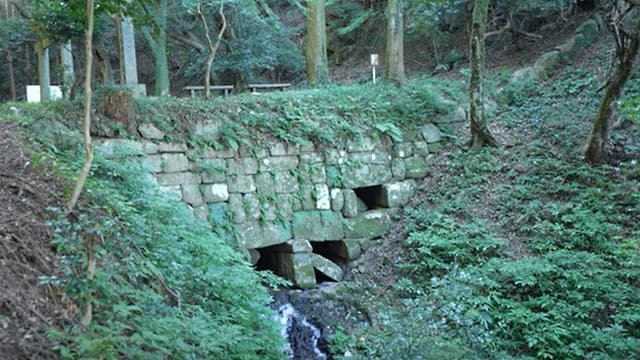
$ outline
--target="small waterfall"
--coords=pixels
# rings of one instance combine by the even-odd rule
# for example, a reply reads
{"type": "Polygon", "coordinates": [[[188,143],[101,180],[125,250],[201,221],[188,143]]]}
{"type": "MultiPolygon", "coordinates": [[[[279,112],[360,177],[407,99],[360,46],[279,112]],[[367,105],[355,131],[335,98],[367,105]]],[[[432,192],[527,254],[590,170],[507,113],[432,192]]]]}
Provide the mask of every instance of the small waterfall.
{"type": "Polygon", "coordinates": [[[287,340],[287,344],[285,352],[289,359],[320,360],[327,360],[328,356],[319,346],[319,341],[321,338],[321,331],[317,327],[310,323],[306,317],[295,309],[291,303],[287,302],[279,306],[278,311],[278,317],[277,321],[280,323],[282,336],[287,340]]]}

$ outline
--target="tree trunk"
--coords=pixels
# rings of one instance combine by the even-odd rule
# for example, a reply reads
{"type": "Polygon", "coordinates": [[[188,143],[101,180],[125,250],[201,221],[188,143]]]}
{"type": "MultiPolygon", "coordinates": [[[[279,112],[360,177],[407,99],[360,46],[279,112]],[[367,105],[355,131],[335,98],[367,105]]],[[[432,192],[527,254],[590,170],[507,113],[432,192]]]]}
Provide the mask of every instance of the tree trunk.
{"type": "Polygon", "coordinates": [[[403,9],[403,0],[388,0],[386,15],[387,20],[386,35],[385,58],[385,69],[386,77],[402,86],[406,83],[406,79],[404,65],[404,46],[403,9]]]}
{"type": "Polygon", "coordinates": [[[619,63],[606,88],[605,93],[601,101],[593,123],[591,132],[583,149],[583,153],[587,162],[602,162],[605,158],[607,151],[606,147],[609,139],[609,122],[614,111],[615,105],[622,95],[626,83],[632,74],[636,58],[640,48],[640,15],[636,14],[635,25],[633,31],[627,38],[628,42],[623,42],[622,55],[619,63]]]}
{"type": "Polygon", "coordinates": [[[24,73],[27,74],[26,83],[27,84],[33,83],[31,74],[33,74],[33,68],[30,45],[27,42],[24,46],[24,73]]]}
{"type": "Polygon", "coordinates": [[[305,50],[306,64],[307,80],[309,84],[323,83],[329,81],[328,63],[327,54],[326,20],[325,13],[325,4],[324,0],[309,0],[307,9],[306,30],[306,46],[305,50]]]}
{"type": "Polygon", "coordinates": [[[74,68],[72,47],[71,40],[60,46],[60,50],[61,60],[63,68],[63,86],[62,88],[65,98],[70,99],[71,89],[75,81],[75,73],[74,68]]]}
{"type": "Polygon", "coordinates": [[[159,0],[156,6],[154,20],[153,29],[143,28],[143,33],[151,48],[154,56],[155,68],[155,96],[164,96],[169,94],[170,86],[167,52],[167,35],[166,31],[168,11],[168,0],[159,0]]]}
{"type": "MultiPolygon", "coordinates": [[[[233,76],[234,89],[233,89],[235,93],[242,93],[248,91],[248,85],[242,70],[238,69],[231,69],[227,71],[231,74],[232,78],[233,76]]],[[[232,22],[224,35],[225,35],[230,43],[233,43],[237,41],[237,37],[232,22]]],[[[229,50],[232,54],[234,50],[231,46],[229,50]]]]}
{"type": "Polygon", "coordinates": [[[158,96],[165,96],[169,94],[170,84],[168,66],[168,62],[166,40],[166,31],[163,30],[157,39],[157,46],[154,52],[155,54],[155,94],[158,96]]]}
{"type": "Polygon", "coordinates": [[[476,0],[473,10],[472,26],[471,30],[470,41],[471,62],[470,88],[470,109],[469,114],[470,118],[471,138],[471,150],[477,150],[484,146],[497,146],[497,142],[488,130],[486,116],[483,103],[483,89],[482,82],[484,64],[485,46],[484,41],[488,11],[489,0],[476,0]]]}
{"type": "Polygon", "coordinates": [[[17,98],[15,80],[15,74],[13,66],[13,55],[11,49],[7,50],[7,54],[6,58],[8,65],[8,75],[10,91],[11,100],[16,102],[17,98]]]}
{"type": "Polygon", "coordinates": [[[209,28],[204,14],[201,10],[200,3],[197,7],[197,11],[200,17],[203,24],[208,45],[209,51],[206,63],[205,76],[205,98],[210,98],[210,92],[211,70],[218,49],[227,26],[226,18],[224,14],[224,2],[222,2],[219,9],[219,13],[222,19],[222,25],[217,37],[217,40],[215,44],[213,44],[211,37],[209,33],[209,28]]]}
{"type": "Polygon", "coordinates": [[[49,56],[49,52],[44,40],[39,40],[36,42],[35,49],[38,60],[38,72],[40,91],[40,101],[42,102],[51,100],[50,83],[50,71],[49,56]]]}

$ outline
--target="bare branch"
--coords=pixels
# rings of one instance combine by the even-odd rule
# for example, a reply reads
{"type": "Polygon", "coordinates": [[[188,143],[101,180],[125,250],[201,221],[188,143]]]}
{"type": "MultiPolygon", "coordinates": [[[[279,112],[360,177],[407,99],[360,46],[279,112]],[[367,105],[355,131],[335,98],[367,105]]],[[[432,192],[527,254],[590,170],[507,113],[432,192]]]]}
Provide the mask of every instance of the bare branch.
{"type": "Polygon", "coordinates": [[[510,19],[507,19],[507,22],[504,27],[498,30],[487,32],[484,37],[485,40],[490,37],[493,36],[499,35],[510,29],[512,27],[510,19]]]}
{"type": "Polygon", "coordinates": [[[520,30],[517,32],[528,37],[539,39],[543,39],[543,36],[538,34],[526,32],[521,30],[520,30]]]}
{"type": "Polygon", "coordinates": [[[200,53],[204,52],[206,50],[206,46],[202,44],[202,43],[195,39],[195,37],[191,32],[187,33],[187,36],[180,34],[171,32],[173,33],[168,34],[175,40],[181,42],[194,48],[200,53]]]}

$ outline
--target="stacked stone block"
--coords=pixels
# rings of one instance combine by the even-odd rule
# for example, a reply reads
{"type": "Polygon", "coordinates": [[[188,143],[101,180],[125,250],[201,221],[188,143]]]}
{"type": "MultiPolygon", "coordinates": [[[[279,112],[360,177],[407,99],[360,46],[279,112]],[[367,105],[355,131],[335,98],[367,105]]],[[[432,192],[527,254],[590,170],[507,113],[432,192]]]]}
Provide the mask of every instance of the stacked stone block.
{"type": "Polygon", "coordinates": [[[146,155],[142,160],[154,176],[159,186],[190,206],[198,217],[209,222],[229,221],[233,225],[236,241],[250,251],[253,264],[258,263],[261,249],[268,248],[278,268],[273,270],[302,287],[314,286],[316,270],[333,280],[339,281],[343,272],[338,265],[314,252],[312,244],[319,242],[339,242],[336,256],[347,262],[356,258],[369,246],[371,239],[382,236],[390,229],[392,212],[409,201],[415,192],[419,180],[429,175],[429,164],[432,153],[438,149],[441,136],[439,129],[431,124],[421,127],[418,132],[401,141],[394,141],[388,136],[370,137],[349,141],[341,147],[315,145],[295,146],[275,140],[264,146],[257,145],[254,149],[243,148],[239,151],[207,149],[190,149],[186,145],[159,141],[159,133],[146,124],[144,132],[154,135],[137,141],[112,139],[104,140],[102,146],[107,152],[114,143],[126,145],[146,155]],[[372,199],[363,199],[358,196],[358,189],[375,188],[372,199]]]}

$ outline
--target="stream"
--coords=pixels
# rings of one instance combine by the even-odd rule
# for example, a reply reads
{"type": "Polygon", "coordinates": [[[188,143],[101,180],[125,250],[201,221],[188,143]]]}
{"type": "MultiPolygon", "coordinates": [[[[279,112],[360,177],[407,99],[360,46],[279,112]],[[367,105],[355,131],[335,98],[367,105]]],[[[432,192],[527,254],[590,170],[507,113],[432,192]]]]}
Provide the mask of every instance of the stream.
{"type": "Polygon", "coordinates": [[[289,359],[320,360],[328,360],[329,357],[323,347],[324,343],[321,330],[309,321],[307,317],[296,309],[288,300],[286,294],[282,294],[276,302],[277,310],[277,316],[276,321],[281,325],[281,334],[286,340],[286,346],[284,351],[289,359]]]}

